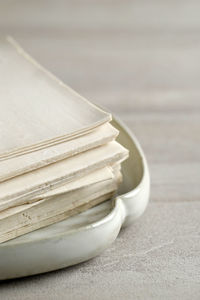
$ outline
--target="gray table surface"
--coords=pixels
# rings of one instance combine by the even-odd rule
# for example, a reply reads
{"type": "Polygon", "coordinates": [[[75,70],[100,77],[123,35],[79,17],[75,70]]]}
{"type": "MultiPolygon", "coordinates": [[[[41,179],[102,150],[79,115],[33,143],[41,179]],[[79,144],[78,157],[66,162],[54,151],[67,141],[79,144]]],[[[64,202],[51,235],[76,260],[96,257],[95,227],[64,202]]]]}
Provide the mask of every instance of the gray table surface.
{"type": "Polygon", "coordinates": [[[121,117],[138,137],[145,151],[150,167],[152,182],[151,201],[145,214],[132,226],[122,231],[115,243],[98,257],[88,262],[52,273],[0,283],[0,299],[13,299],[17,300],[30,299],[72,299],[76,300],[101,299],[200,299],[200,143],[200,17],[200,0],[170,0],[137,0],[133,1],[121,0],[73,0],[69,1],[59,0],[31,0],[8,0],[0,2],[0,33],[13,35],[38,60],[81,94],[95,102],[106,107],[121,117]]]}

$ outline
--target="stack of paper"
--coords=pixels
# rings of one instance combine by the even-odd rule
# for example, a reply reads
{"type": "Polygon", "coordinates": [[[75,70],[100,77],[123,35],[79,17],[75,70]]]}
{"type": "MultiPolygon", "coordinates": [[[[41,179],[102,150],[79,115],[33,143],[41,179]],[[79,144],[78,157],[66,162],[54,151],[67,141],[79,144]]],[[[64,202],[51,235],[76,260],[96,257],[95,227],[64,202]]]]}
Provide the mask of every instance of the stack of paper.
{"type": "Polygon", "coordinates": [[[19,47],[13,39],[8,38],[0,40],[0,76],[1,80],[0,95],[1,102],[0,117],[0,135],[1,139],[0,148],[0,243],[37,229],[57,222],[106,200],[113,195],[122,179],[120,171],[120,164],[128,155],[128,151],[115,140],[119,132],[110,124],[111,116],[80,96],[44,69],[19,47]]]}

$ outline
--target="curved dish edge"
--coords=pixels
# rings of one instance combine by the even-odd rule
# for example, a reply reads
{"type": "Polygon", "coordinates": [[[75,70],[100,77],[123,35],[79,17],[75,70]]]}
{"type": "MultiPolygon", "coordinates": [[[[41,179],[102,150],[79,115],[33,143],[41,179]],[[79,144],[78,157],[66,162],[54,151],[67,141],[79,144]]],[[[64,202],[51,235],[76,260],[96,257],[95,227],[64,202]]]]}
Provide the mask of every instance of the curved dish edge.
{"type": "Polygon", "coordinates": [[[113,201],[113,206],[109,214],[98,221],[71,231],[63,232],[56,234],[53,232],[47,236],[41,238],[40,231],[38,231],[38,237],[33,239],[27,239],[21,241],[17,239],[13,240],[12,243],[4,243],[0,245],[0,280],[22,277],[51,271],[59,269],[85,261],[98,255],[115,240],[122,226],[126,226],[130,224],[136,219],[142,215],[148,203],[150,188],[150,179],[149,172],[145,156],[138,142],[122,122],[116,119],[113,122],[115,126],[122,130],[138,152],[138,158],[142,170],[140,180],[135,188],[116,197],[113,201]]]}

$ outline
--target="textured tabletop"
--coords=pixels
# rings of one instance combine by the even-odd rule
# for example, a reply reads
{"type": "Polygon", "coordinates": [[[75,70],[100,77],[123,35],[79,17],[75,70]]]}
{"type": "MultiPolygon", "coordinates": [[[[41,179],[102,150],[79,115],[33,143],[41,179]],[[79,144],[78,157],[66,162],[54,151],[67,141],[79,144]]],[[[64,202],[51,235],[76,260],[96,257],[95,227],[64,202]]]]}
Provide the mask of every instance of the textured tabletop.
{"type": "Polygon", "coordinates": [[[114,244],[95,259],[76,266],[47,274],[0,283],[0,299],[30,300],[41,299],[105,300],[138,299],[144,300],[167,299],[200,299],[200,117],[200,2],[196,0],[168,0],[137,0],[133,1],[121,0],[73,0],[69,1],[59,0],[38,0],[20,1],[8,0],[0,2],[0,34],[12,34],[32,55],[64,81],[84,96],[100,105],[107,107],[125,121],[141,142],[148,159],[152,179],[150,203],[144,215],[132,226],[123,230],[114,244]]]}

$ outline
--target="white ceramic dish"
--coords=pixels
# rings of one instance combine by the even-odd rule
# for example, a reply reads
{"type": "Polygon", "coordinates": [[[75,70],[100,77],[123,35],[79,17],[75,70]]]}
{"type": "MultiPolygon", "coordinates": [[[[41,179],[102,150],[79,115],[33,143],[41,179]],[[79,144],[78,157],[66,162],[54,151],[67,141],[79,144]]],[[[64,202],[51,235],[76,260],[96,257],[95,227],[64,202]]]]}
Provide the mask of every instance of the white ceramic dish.
{"type": "Polygon", "coordinates": [[[118,197],[101,204],[85,212],[58,223],[25,235],[7,242],[0,244],[0,280],[32,275],[62,268],[85,261],[99,254],[115,240],[122,226],[125,226],[131,223],[143,213],[148,203],[150,182],[147,163],[142,150],[136,139],[123,124],[115,119],[112,124],[120,130],[119,142],[130,150],[130,157],[123,165],[123,169],[124,181],[120,189],[118,197]]]}

